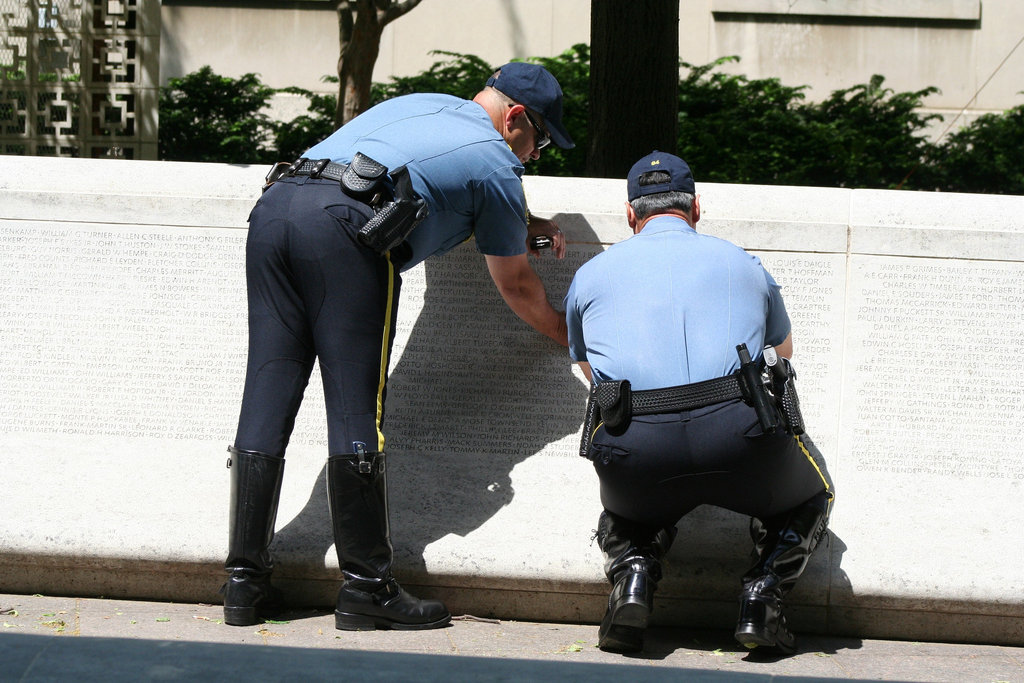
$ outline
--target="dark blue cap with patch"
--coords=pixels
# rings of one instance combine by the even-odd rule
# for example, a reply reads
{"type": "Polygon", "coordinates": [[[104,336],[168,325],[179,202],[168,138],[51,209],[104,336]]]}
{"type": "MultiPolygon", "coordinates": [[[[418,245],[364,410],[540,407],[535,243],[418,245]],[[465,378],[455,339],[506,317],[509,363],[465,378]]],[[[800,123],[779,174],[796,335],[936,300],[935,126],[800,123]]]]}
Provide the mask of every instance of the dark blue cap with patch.
{"type": "Polygon", "coordinates": [[[641,196],[673,191],[695,194],[695,183],[690,169],[686,162],[674,155],[657,151],[654,151],[634,164],[627,175],[627,191],[628,201],[632,201],[641,196]],[[652,184],[640,185],[640,177],[644,174],[653,171],[660,171],[669,174],[669,180],[652,184]]]}
{"type": "Polygon", "coordinates": [[[486,85],[495,88],[516,102],[525,106],[541,116],[545,127],[555,144],[564,149],[572,149],[575,145],[562,123],[562,91],[555,77],[542,66],[524,62],[511,62],[500,67],[500,73],[487,79],[486,85]]]}

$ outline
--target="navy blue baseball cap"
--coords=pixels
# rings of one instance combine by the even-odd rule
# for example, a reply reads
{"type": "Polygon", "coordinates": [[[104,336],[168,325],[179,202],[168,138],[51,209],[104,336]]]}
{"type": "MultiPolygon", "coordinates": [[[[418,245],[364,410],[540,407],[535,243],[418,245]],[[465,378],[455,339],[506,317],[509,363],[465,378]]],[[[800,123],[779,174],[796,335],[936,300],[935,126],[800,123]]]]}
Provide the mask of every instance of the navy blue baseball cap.
{"type": "Polygon", "coordinates": [[[674,155],[655,151],[636,162],[629,171],[627,177],[627,191],[628,201],[632,201],[641,196],[673,191],[695,194],[695,183],[690,169],[686,162],[674,155]],[[659,171],[667,173],[669,177],[668,181],[640,186],[640,176],[650,171],[659,171]]]}
{"type": "Polygon", "coordinates": [[[572,149],[575,145],[562,123],[562,91],[555,77],[542,66],[524,62],[511,62],[501,67],[497,76],[491,76],[485,84],[495,88],[516,102],[525,106],[542,117],[545,128],[557,146],[564,149],[572,149]]]}

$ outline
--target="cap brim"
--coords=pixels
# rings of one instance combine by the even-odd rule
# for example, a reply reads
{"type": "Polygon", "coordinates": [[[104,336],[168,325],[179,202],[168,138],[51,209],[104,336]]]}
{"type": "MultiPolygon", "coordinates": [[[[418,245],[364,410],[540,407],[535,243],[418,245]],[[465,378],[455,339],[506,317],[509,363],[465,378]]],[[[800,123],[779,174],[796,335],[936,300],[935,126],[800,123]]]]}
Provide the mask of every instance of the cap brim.
{"type": "Polygon", "coordinates": [[[573,149],[575,145],[568,133],[561,125],[556,125],[551,121],[544,119],[545,128],[549,133],[554,144],[560,148],[565,149],[573,149]]]}

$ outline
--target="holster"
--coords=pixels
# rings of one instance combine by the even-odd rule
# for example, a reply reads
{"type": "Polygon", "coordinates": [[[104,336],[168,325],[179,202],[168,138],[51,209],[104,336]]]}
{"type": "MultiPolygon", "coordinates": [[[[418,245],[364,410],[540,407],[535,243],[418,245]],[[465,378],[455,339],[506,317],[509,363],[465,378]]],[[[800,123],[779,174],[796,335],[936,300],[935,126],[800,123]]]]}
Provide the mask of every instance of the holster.
{"type": "Polygon", "coordinates": [[[394,183],[394,199],[385,203],[359,231],[357,236],[360,242],[382,256],[402,243],[412,231],[428,214],[428,208],[424,200],[413,191],[408,170],[404,165],[391,172],[391,178],[394,183]]]}
{"type": "Polygon", "coordinates": [[[780,358],[773,370],[772,375],[773,392],[776,406],[783,417],[788,432],[795,435],[804,434],[805,428],[795,384],[796,374],[790,361],[785,358],[780,358]]]}
{"type": "Polygon", "coordinates": [[[766,385],[766,379],[763,374],[764,366],[763,359],[756,361],[751,359],[745,344],[740,344],[737,348],[740,360],[739,377],[744,401],[754,409],[763,432],[767,434],[774,434],[781,424],[780,415],[775,405],[775,398],[766,385]]]}

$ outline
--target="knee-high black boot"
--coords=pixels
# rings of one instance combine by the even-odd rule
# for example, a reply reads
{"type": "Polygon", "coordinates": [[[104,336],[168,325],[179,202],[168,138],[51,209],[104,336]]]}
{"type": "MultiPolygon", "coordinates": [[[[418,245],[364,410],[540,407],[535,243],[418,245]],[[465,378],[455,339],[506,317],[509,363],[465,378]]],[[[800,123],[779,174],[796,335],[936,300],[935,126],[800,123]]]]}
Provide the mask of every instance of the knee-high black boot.
{"type": "Polygon", "coordinates": [[[335,613],[336,628],[342,630],[373,630],[378,627],[402,630],[416,630],[437,628],[448,624],[452,616],[440,601],[418,599],[402,589],[391,573],[393,553],[390,535],[384,452],[362,452],[329,456],[327,471],[328,495],[337,553],[344,581],[338,595],[335,613]]]}
{"type": "Polygon", "coordinates": [[[238,626],[248,626],[258,623],[261,614],[274,607],[280,596],[270,583],[270,576],[273,566],[269,548],[274,532],[284,466],[284,458],[253,451],[241,450],[231,446],[228,465],[231,470],[230,481],[229,546],[225,567],[230,575],[222,589],[225,623],[238,626]]]}
{"type": "Polygon", "coordinates": [[[661,529],[649,527],[631,522],[604,510],[599,519],[597,534],[598,545],[606,555],[605,572],[612,586],[605,615],[600,626],[598,646],[603,650],[622,652],[635,652],[643,649],[643,638],[653,606],[653,596],[661,577],[661,560],[675,538],[675,528],[661,529]]]}
{"type": "Polygon", "coordinates": [[[751,535],[755,543],[756,563],[743,577],[739,616],[735,633],[736,640],[750,649],[759,646],[774,647],[787,655],[796,652],[796,636],[789,630],[783,611],[783,600],[803,572],[814,549],[827,530],[828,512],[832,494],[826,490],[786,514],[765,520],[751,519],[751,535]]]}

